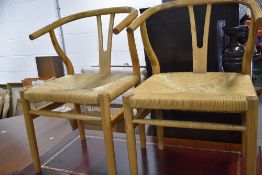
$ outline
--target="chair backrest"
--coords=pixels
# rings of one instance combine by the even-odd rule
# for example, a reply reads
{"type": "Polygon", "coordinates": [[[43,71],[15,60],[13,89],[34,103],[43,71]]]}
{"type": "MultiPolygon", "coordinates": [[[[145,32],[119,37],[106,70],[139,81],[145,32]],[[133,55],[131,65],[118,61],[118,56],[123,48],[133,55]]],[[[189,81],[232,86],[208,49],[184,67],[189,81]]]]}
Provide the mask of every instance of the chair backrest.
{"type": "Polygon", "coordinates": [[[79,13],[75,14],[62,18],[43,28],[29,35],[29,39],[33,40],[47,33],[49,33],[53,45],[57,53],[65,64],[67,70],[67,74],[74,74],[74,69],[72,64],[70,60],[65,53],[61,48],[57,40],[54,30],[59,27],[67,23],[80,19],[88,17],[97,17],[98,40],[99,46],[98,44],[99,50],[99,69],[100,73],[110,73],[111,69],[111,59],[112,39],[113,33],[118,34],[125,28],[136,18],[138,13],[137,10],[131,7],[114,7],[112,8],[108,8],[92,10],[79,13]],[[102,24],[101,15],[110,15],[109,27],[108,32],[107,45],[106,50],[103,46],[103,41],[102,24]],[[122,13],[130,13],[125,19],[114,28],[114,24],[115,14],[119,14],[122,13]]]}
{"type": "MultiPolygon", "coordinates": [[[[190,20],[191,32],[192,40],[193,62],[193,72],[198,73],[203,73],[207,72],[207,59],[208,41],[210,18],[213,4],[242,4],[247,6],[251,9],[252,17],[252,23],[250,27],[249,36],[243,60],[243,64],[242,71],[245,74],[250,74],[251,70],[251,59],[255,45],[255,39],[256,35],[257,27],[261,22],[261,12],[259,7],[256,1],[244,0],[183,0],[177,0],[175,1],[167,2],[154,7],[150,8],[143,13],[135,20],[131,23],[127,30],[130,36],[132,36],[134,31],[140,26],[142,40],[143,42],[144,48],[151,63],[153,74],[160,73],[160,68],[158,60],[156,55],[150,43],[147,32],[146,24],[146,20],[151,16],[158,12],[169,9],[183,7],[188,7],[189,14],[190,20]],[[206,5],[206,11],[202,46],[198,46],[197,39],[196,27],[195,16],[193,7],[199,5],[206,5]]],[[[134,48],[134,41],[130,40],[129,46],[134,48]]]]}

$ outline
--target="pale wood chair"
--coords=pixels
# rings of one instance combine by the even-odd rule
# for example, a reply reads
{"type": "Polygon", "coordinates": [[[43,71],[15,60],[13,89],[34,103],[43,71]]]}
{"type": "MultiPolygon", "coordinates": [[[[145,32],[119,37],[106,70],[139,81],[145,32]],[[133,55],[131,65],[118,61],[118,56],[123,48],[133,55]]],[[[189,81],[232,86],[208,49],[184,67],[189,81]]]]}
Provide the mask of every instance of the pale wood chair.
{"type": "MultiPolygon", "coordinates": [[[[133,36],[136,29],[140,27],[144,48],[150,60],[153,73],[151,77],[138,86],[134,91],[123,97],[125,122],[126,126],[127,142],[130,170],[131,175],[138,175],[136,148],[136,142],[134,130],[137,125],[140,125],[140,141],[142,149],[146,147],[146,142],[144,134],[143,136],[144,125],[153,125],[157,126],[157,131],[158,145],[159,149],[164,149],[163,132],[163,127],[173,127],[195,129],[234,131],[242,132],[243,138],[242,149],[242,153],[246,163],[246,175],[255,175],[256,159],[256,149],[258,110],[258,99],[250,77],[251,69],[251,60],[255,44],[256,32],[259,24],[261,24],[262,18],[261,12],[259,7],[255,1],[243,0],[178,0],[176,1],[168,2],[148,9],[129,25],[127,29],[129,37],[133,36]],[[241,3],[250,7],[252,14],[252,24],[250,27],[249,36],[243,60],[243,66],[242,73],[207,72],[207,55],[209,28],[212,5],[217,4],[226,4],[231,3],[237,4],[241,3]],[[158,12],[179,7],[188,7],[191,28],[193,57],[193,72],[161,73],[158,59],[150,43],[147,32],[146,24],[146,20],[151,16],[158,12]],[[243,119],[243,125],[221,124],[216,123],[185,121],[163,120],[161,109],[170,110],[196,111],[205,112],[240,113],[243,119]],[[206,12],[202,47],[197,47],[197,42],[194,7],[200,5],[206,5],[206,12]],[[157,119],[152,119],[137,117],[133,115],[133,109],[146,110],[156,110],[157,119]]],[[[129,44],[132,56],[136,57],[134,41],[129,44]]]]}
{"type": "Polygon", "coordinates": [[[21,92],[21,96],[24,113],[25,122],[29,141],[32,158],[36,173],[40,173],[41,169],[40,161],[35,134],[33,119],[39,116],[58,117],[77,120],[81,141],[86,139],[82,121],[101,121],[103,130],[108,170],[108,174],[112,175],[116,175],[116,167],[114,147],[112,131],[113,126],[123,119],[123,110],[121,104],[110,104],[110,102],[131,88],[140,83],[140,68],[137,60],[132,60],[133,66],[133,75],[131,74],[111,73],[111,54],[113,31],[117,34],[127,27],[137,16],[137,10],[130,7],[116,7],[112,8],[109,8],[93,10],[75,14],[62,18],[28,36],[33,40],[49,32],[52,43],[57,53],[65,64],[67,71],[67,75],[63,77],[48,81],[41,85],[27,89],[21,92]],[[99,47],[99,63],[100,69],[99,73],[91,73],[75,74],[74,69],[70,60],[60,46],[55,35],[54,29],[72,21],[73,21],[87,17],[96,17],[97,21],[99,47]],[[107,44],[107,49],[103,48],[103,40],[102,23],[101,16],[104,15],[110,15],[107,44]],[[99,116],[91,114],[80,114],[81,112],[80,105],[86,105],[99,106],[101,111],[99,116]],[[56,112],[52,110],[66,103],[74,103],[75,110],[67,112],[56,112]],[[30,109],[30,101],[40,101],[51,102],[46,105],[37,109],[30,109]],[[121,14],[128,13],[127,17],[114,28],[114,21],[115,15],[121,14]],[[114,115],[110,115],[110,106],[121,108],[114,115]]]}

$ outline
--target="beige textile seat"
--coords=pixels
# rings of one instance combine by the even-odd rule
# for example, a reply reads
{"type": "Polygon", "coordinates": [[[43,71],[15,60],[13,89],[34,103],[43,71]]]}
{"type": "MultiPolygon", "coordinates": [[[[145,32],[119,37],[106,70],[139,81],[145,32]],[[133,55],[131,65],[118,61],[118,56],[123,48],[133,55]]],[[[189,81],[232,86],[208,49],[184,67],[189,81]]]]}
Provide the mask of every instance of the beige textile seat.
{"type": "Polygon", "coordinates": [[[197,74],[189,72],[183,72],[179,73],[162,73],[153,75],[139,86],[133,91],[131,105],[137,108],[166,109],[194,110],[207,112],[211,111],[232,112],[241,112],[248,109],[246,97],[252,96],[256,96],[256,94],[249,75],[234,73],[209,72],[204,74],[197,74]]]}
{"type": "MultiPolygon", "coordinates": [[[[165,3],[148,9],[131,23],[127,29],[129,36],[133,36],[136,29],[140,27],[142,41],[152,67],[153,75],[141,84],[130,94],[123,97],[124,107],[124,113],[126,128],[127,142],[130,170],[130,174],[134,175],[138,174],[136,150],[135,127],[139,125],[141,148],[146,148],[146,142],[144,134],[144,125],[153,125],[157,126],[157,131],[158,145],[159,149],[164,149],[163,127],[173,127],[195,129],[237,131],[242,133],[242,155],[246,163],[246,175],[255,175],[256,165],[256,149],[258,110],[258,99],[250,77],[251,67],[251,60],[255,44],[257,26],[261,23],[262,17],[260,9],[255,1],[241,0],[243,1],[233,0],[200,0],[196,1],[190,0],[178,0],[165,3]],[[249,36],[243,60],[243,64],[242,73],[207,72],[207,55],[209,28],[212,6],[216,4],[227,4],[230,3],[237,4],[241,3],[250,7],[252,16],[252,24],[249,31],[249,36]],[[146,21],[149,17],[161,11],[178,8],[180,7],[188,7],[191,28],[192,40],[193,62],[193,72],[165,73],[160,73],[160,66],[156,55],[151,45],[147,34],[146,21]],[[188,121],[163,120],[161,109],[190,111],[203,112],[201,111],[209,112],[240,113],[243,121],[241,125],[188,121]],[[202,47],[198,47],[195,20],[194,7],[200,5],[206,5],[206,12],[202,47]],[[156,119],[151,119],[139,116],[134,116],[133,109],[138,109],[138,111],[145,111],[148,113],[152,110],[156,111],[156,119]]],[[[129,45],[133,57],[136,57],[135,50],[135,44],[133,40],[129,45]]]]}
{"type": "Polygon", "coordinates": [[[81,141],[86,139],[82,120],[91,122],[93,121],[97,121],[102,123],[108,169],[108,174],[112,175],[116,175],[116,167],[114,147],[112,127],[123,120],[123,110],[121,104],[110,104],[112,100],[113,100],[131,88],[134,87],[140,83],[140,68],[138,60],[131,60],[133,65],[133,74],[129,75],[120,73],[111,73],[111,54],[113,31],[116,35],[129,25],[137,16],[137,10],[130,7],[114,7],[87,11],[71,15],[58,20],[47,26],[37,31],[30,35],[30,39],[35,39],[49,32],[52,43],[57,53],[64,63],[66,67],[68,75],[63,77],[48,81],[41,85],[27,89],[21,92],[21,97],[22,101],[27,132],[30,145],[31,153],[36,173],[41,172],[41,168],[35,133],[33,123],[33,119],[39,116],[58,117],[72,119],[76,120],[79,130],[81,141]],[[94,73],[74,74],[74,69],[70,60],[61,48],[56,38],[54,30],[64,24],[87,17],[93,17],[97,18],[99,59],[99,73],[94,73]],[[109,15],[110,17],[108,30],[107,47],[103,48],[102,15],[109,15]],[[94,115],[97,114],[93,112],[81,114],[81,110],[80,105],[92,105],[100,107],[100,116],[94,115]],[[66,103],[73,103],[75,108],[73,111],[63,112],[51,111],[54,109],[66,103]],[[30,109],[30,101],[41,101],[50,102],[50,103],[38,109],[30,109]],[[116,15],[125,13],[129,14],[114,28],[114,19],[116,15]],[[121,109],[116,111],[114,115],[110,113],[110,106],[121,109]]]}
{"type": "Polygon", "coordinates": [[[67,75],[63,77],[47,82],[41,86],[36,86],[31,88],[26,91],[24,95],[26,99],[42,101],[51,101],[68,103],[85,104],[99,104],[99,98],[98,98],[100,94],[106,93],[110,96],[110,101],[121,95],[126,91],[136,85],[138,81],[138,77],[136,75],[120,74],[107,74],[97,73],[99,74],[91,73],[82,73],[84,74],[67,75]]]}

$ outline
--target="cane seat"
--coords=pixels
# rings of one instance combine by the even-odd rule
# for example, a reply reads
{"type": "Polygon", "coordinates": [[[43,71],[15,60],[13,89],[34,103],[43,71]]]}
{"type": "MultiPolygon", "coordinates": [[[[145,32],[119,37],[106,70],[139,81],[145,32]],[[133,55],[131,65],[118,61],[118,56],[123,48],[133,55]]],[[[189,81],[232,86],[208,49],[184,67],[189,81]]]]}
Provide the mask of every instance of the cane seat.
{"type": "Polygon", "coordinates": [[[156,74],[152,76],[135,89],[132,94],[131,106],[136,108],[165,109],[170,109],[206,111],[208,112],[213,111],[241,112],[247,110],[247,104],[246,97],[251,96],[256,96],[256,95],[250,76],[236,73],[209,72],[202,74],[187,72],[182,72],[180,73],[166,73],[156,74]]]}
{"type": "Polygon", "coordinates": [[[25,98],[29,100],[56,102],[72,103],[81,104],[98,104],[98,95],[105,93],[109,94],[111,100],[112,100],[119,96],[132,87],[134,87],[138,82],[138,77],[133,75],[123,74],[117,73],[113,74],[91,73],[85,73],[82,74],[67,75],[63,77],[53,80],[47,82],[42,85],[36,86],[29,89],[25,92],[25,98]]]}

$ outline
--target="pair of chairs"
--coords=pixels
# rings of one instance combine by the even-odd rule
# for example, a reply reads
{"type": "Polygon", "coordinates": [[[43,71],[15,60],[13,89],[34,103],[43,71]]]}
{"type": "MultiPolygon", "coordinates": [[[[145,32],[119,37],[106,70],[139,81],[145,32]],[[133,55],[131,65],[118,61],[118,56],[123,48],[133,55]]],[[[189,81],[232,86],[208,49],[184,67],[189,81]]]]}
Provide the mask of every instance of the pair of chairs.
{"type": "Polygon", "coordinates": [[[241,0],[177,0],[150,8],[137,18],[137,11],[130,7],[111,8],[96,10],[75,14],[61,19],[30,35],[31,40],[37,38],[44,34],[49,33],[54,47],[66,66],[68,75],[64,77],[49,81],[42,85],[22,91],[21,95],[24,111],[25,120],[35,171],[40,173],[41,169],[33,123],[33,119],[38,116],[59,117],[77,120],[81,140],[85,140],[85,135],[82,120],[93,121],[101,121],[103,130],[108,168],[108,175],[116,174],[116,168],[112,130],[112,127],[122,119],[124,114],[126,129],[130,173],[134,175],[138,174],[136,149],[135,128],[139,126],[140,143],[142,148],[146,148],[145,125],[157,125],[158,148],[164,149],[163,127],[174,127],[213,130],[237,131],[242,132],[242,154],[246,161],[246,175],[255,175],[256,159],[256,146],[258,111],[258,99],[250,77],[251,71],[251,60],[254,48],[257,28],[262,19],[261,11],[255,1],[241,0]],[[243,74],[219,72],[207,72],[207,58],[208,38],[210,19],[213,4],[221,4],[223,3],[246,4],[251,10],[252,18],[247,45],[243,60],[243,74]],[[146,21],[149,17],[160,11],[180,7],[188,7],[191,27],[193,58],[193,72],[173,73],[160,73],[160,68],[157,57],[154,52],[147,34],[146,21]],[[100,74],[74,74],[72,63],[60,47],[54,33],[54,29],[71,21],[90,16],[96,16],[97,20],[99,44],[99,56],[100,74]],[[162,120],[162,109],[172,110],[199,111],[212,112],[241,113],[243,120],[242,125],[221,124],[185,121],[162,120]],[[116,35],[126,27],[129,47],[133,66],[133,75],[114,74],[110,72],[111,49],[113,31],[116,35]],[[144,48],[150,60],[153,72],[152,76],[140,85],[140,76],[139,61],[133,32],[140,27],[144,48]],[[206,5],[206,13],[202,48],[197,46],[197,42],[194,7],[198,5],[206,5]],[[103,50],[103,41],[101,25],[101,15],[110,15],[110,20],[107,45],[107,50],[103,50]],[[113,117],[110,113],[110,106],[116,106],[110,102],[121,95],[132,87],[136,87],[134,91],[123,97],[124,108],[120,105],[116,105],[121,108],[113,117]],[[100,117],[81,113],[80,105],[96,105],[100,107],[101,111],[100,117]],[[75,110],[65,113],[55,112],[51,110],[65,103],[75,103],[75,110]],[[35,110],[30,109],[30,101],[47,101],[52,103],[35,110]],[[113,26],[114,16],[119,13],[130,13],[123,21],[114,28],[113,26]],[[149,119],[145,118],[152,110],[156,110],[157,119],[149,119]],[[136,115],[133,114],[133,109],[137,109],[136,115]]]}

